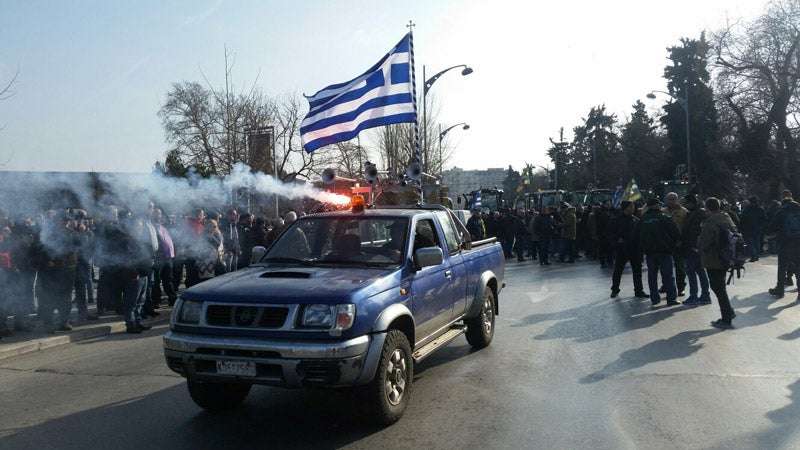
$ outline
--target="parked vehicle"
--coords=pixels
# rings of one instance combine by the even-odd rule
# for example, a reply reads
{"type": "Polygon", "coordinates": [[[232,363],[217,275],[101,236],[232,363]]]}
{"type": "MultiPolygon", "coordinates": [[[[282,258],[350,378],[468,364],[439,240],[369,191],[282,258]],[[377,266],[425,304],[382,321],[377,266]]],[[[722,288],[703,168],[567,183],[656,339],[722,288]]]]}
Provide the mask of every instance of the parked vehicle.
{"type": "Polygon", "coordinates": [[[535,198],[534,203],[536,209],[540,211],[546,207],[553,207],[557,208],[561,203],[564,199],[566,192],[562,190],[549,190],[545,191],[540,191],[535,194],[535,198]]]}
{"type": "Polygon", "coordinates": [[[470,243],[469,234],[449,209],[440,206],[409,209],[372,209],[323,213],[303,217],[290,226],[269,249],[257,248],[253,252],[260,259],[250,267],[212,279],[186,290],[175,307],[169,331],[164,338],[165,357],[169,368],[186,378],[190,396],[200,407],[213,411],[233,408],[244,401],[253,385],[355,387],[366,400],[365,405],[379,422],[389,424],[399,419],[408,405],[415,365],[464,333],[473,348],[484,348],[492,342],[503,282],[505,260],[500,246],[491,239],[470,243]]]}
{"type": "Polygon", "coordinates": [[[479,202],[482,211],[489,212],[499,211],[506,207],[503,190],[496,188],[483,188],[463,195],[463,197],[458,199],[459,207],[469,210],[474,209],[479,202]]]}

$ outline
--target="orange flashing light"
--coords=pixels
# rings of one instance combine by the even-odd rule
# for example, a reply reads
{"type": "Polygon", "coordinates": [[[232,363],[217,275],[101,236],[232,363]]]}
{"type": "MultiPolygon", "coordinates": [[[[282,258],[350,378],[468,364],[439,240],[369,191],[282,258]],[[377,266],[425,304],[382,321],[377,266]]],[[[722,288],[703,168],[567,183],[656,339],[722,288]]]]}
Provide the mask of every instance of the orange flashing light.
{"type": "Polygon", "coordinates": [[[365,200],[363,196],[359,195],[353,195],[351,199],[351,204],[353,213],[354,212],[363,212],[365,208],[365,200]]]}

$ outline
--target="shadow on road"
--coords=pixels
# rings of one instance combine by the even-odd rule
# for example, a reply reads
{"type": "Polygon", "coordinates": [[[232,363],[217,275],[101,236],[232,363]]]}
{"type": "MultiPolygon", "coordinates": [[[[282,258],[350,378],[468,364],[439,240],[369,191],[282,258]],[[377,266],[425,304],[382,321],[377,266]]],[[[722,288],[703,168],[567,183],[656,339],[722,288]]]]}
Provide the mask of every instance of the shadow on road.
{"type": "Polygon", "coordinates": [[[345,391],[319,390],[287,390],[255,387],[242,408],[223,414],[212,414],[202,411],[191,403],[184,383],[138,398],[76,413],[24,429],[0,430],[0,434],[11,434],[0,439],[0,449],[86,449],[90,448],[141,449],[159,448],[182,449],[302,448],[337,448],[382,430],[378,427],[371,425],[356,397],[345,391]]]}
{"type": "Polygon", "coordinates": [[[735,309],[745,307],[753,307],[745,313],[737,312],[737,317],[734,322],[737,328],[753,327],[763,325],[776,320],[778,315],[784,310],[796,306],[796,303],[792,302],[780,305],[776,307],[771,307],[774,303],[786,301],[783,299],[777,299],[766,293],[760,293],[742,299],[732,298],[732,304],[735,309]]]}
{"type": "Polygon", "coordinates": [[[583,384],[594,383],[630,370],[636,369],[655,362],[685,358],[699,351],[703,345],[699,340],[720,331],[713,329],[682,332],[667,339],[656,340],[639,348],[626,351],[620,354],[618,359],[610,363],[599,371],[588,375],[579,380],[583,384]]]}
{"type": "Polygon", "coordinates": [[[790,391],[789,397],[790,403],[778,409],[767,412],[766,417],[774,424],[757,432],[741,436],[734,436],[728,441],[714,448],[720,450],[733,448],[737,446],[748,445],[753,441],[752,448],[796,448],[797,430],[797,419],[800,415],[800,379],[787,386],[790,391]]]}
{"type": "Polygon", "coordinates": [[[610,337],[633,330],[649,327],[681,311],[681,307],[673,307],[661,306],[653,308],[649,300],[632,299],[606,300],[606,299],[553,313],[540,313],[532,314],[521,319],[511,327],[523,327],[533,325],[545,321],[557,321],[543,333],[533,338],[539,340],[562,339],[572,339],[580,343],[589,342],[610,337]]]}

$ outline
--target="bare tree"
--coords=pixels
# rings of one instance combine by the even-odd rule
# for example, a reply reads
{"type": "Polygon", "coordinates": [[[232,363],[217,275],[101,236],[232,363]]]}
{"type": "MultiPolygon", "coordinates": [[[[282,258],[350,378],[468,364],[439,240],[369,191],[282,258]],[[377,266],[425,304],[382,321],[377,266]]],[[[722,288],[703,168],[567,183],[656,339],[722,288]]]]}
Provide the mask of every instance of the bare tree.
{"type": "MultiPolygon", "coordinates": [[[[12,97],[15,93],[12,87],[16,84],[19,74],[19,67],[9,80],[4,84],[0,85],[0,101],[8,99],[12,97]]],[[[0,161],[0,167],[5,167],[11,160],[13,156],[12,152],[8,157],[0,161]]],[[[0,132],[5,127],[0,126],[0,132]]]]}
{"type": "Polygon", "coordinates": [[[13,76],[4,84],[0,86],[0,100],[5,100],[13,96],[16,93],[13,91],[13,87],[18,79],[19,73],[19,69],[17,69],[13,76]]]}
{"type": "Polygon", "coordinates": [[[786,185],[800,187],[796,178],[798,143],[793,128],[798,124],[789,122],[800,106],[798,99],[798,88],[800,84],[800,0],[775,0],[769,4],[765,13],[752,21],[732,24],[714,35],[714,42],[717,55],[718,83],[723,101],[728,113],[735,115],[743,153],[748,166],[759,168],[761,173],[779,171],[779,179],[786,185]],[[769,142],[774,136],[774,147],[769,142]]]}
{"type": "Polygon", "coordinates": [[[300,128],[303,117],[303,100],[293,94],[274,99],[265,96],[254,81],[247,89],[237,89],[233,81],[234,56],[225,48],[225,85],[215,89],[204,75],[206,86],[196,82],[175,83],[167,94],[167,98],[159,113],[170,147],[164,166],[169,173],[183,175],[188,167],[192,167],[202,175],[223,175],[229,173],[237,163],[247,163],[251,168],[270,174],[276,173],[278,178],[284,181],[292,181],[298,178],[307,178],[321,171],[321,166],[329,162],[334,149],[322,149],[310,154],[303,150],[300,139],[300,128]],[[266,135],[252,133],[269,127],[273,127],[275,150],[269,142],[258,142],[258,151],[253,150],[255,144],[248,139],[270,138],[266,135]]]}
{"type": "MultiPolygon", "coordinates": [[[[438,121],[439,113],[439,106],[434,97],[429,95],[427,126],[420,118],[418,129],[422,168],[425,173],[438,173],[452,157],[454,152],[453,142],[446,137],[441,141],[441,153],[439,146],[439,138],[440,128],[444,128],[446,124],[442,124],[438,121]]],[[[399,124],[378,128],[377,152],[381,162],[389,171],[402,172],[415,155],[416,147],[416,140],[414,124],[399,124]]]]}

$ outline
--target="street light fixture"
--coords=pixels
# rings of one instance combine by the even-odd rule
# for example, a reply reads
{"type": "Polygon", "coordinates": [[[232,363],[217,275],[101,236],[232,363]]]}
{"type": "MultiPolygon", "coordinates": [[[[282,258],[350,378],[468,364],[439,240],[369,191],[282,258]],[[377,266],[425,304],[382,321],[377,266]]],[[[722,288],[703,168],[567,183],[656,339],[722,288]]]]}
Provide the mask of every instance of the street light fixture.
{"type": "Polygon", "coordinates": [[[426,66],[423,64],[423,93],[422,97],[423,103],[423,148],[427,153],[427,93],[438,79],[447,72],[453,69],[460,68],[464,68],[461,72],[462,76],[466,76],[473,73],[473,69],[465,64],[460,64],[449,67],[437,73],[429,78],[426,77],[426,66]]]}
{"type": "Polygon", "coordinates": [[[448,132],[453,129],[459,126],[462,126],[462,130],[470,130],[470,125],[464,122],[450,126],[444,130],[441,129],[441,123],[439,126],[439,137],[438,141],[439,159],[439,171],[440,179],[443,171],[443,164],[442,143],[443,139],[448,132]]]}
{"type": "Polygon", "coordinates": [[[684,89],[684,97],[680,97],[669,92],[658,90],[653,90],[645,96],[649,99],[656,99],[656,93],[664,94],[670,97],[679,103],[684,110],[685,114],[686,142],[686,162],[687,160],[686,171],[687,177],[690,183],[692,182],[691,169],[691,156],[690,133],[689,101],[688,93],[688,89],[684,89]]]}

